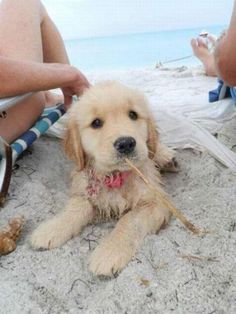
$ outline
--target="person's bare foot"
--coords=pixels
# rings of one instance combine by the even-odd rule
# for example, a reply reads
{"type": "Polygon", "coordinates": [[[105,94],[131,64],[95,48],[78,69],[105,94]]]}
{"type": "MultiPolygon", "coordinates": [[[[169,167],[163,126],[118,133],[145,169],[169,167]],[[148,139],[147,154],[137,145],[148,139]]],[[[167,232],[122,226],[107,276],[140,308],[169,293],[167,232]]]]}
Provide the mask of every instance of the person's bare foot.
{"type": "Polygon", "coordinates": [[[63,95],[57,94],[50,91],[45,91],[45,107],[52,107],[60,103],[64,103],[64,99],[63,95]]]}
{"type": "MultiPolygon", "coordinates": [[[[217,76],[215,64],[214,56],[210,51],[207,45],[203,39],[202,38],[198,38],[196,39],[192,39],[191,42],[192,49],[195,56],[202,62],[205,69],[206,75],[211,76],[217,76]]],[[[212,44],[214,44],[213,41],[212,44]]]]}

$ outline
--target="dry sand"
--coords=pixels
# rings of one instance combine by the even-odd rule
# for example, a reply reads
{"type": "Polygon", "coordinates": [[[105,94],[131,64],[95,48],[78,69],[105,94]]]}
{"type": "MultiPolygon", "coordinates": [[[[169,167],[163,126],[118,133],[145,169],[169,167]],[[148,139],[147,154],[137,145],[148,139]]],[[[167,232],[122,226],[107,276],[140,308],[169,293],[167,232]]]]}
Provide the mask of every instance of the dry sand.
{"type": "MultiPolygon", "coordinates": [[[[116,279],[100,279],[92,276],[88,269],[88,259],[91,252],[103,236],[113,228],[114,222],[87,227],[80,236],[70,241],[62,247],[51,251],[33,251],[28,244],[29,235],[40,222],[50,217],[63,208],[67,198],[70,183],[69,176],[72,165],[64,156],[58,139],[44,137],[36,143],[24,157],[17,162],[18,168],[14,173],[7,203],[1,210],[1,224],[5,224],[10,217],[23,214],[27,221],[16,251],[9,255],[0,257],[0,313],[52,313],[171,313],[232,314],[236,312],[236,175],[216,161],[206,152],[200,152],[190,149],[177,151],[177,157],[181,169],[179,173],[165,175],[164,181],[174,203],[188,218],[198,226],[214,232],[200,237],[192,234],[183,227],[180,222],[173,218],[167,228],[154,235],[149,236],[136,256],[116,279]]],[[[196,97],[196,101],[201,98],[206,99],[208,89],[215,87],[215,80],[185,69],[180,76],[175,70],[168,75],[163,71],[157,75],[157,71],[132,71],[126,73],[110,74],[111,78],[125,77],[124,81],[130,85],[141,88],[152,100],[155,92],[161,103],[167,102],[170,108],[175,99],[179,102],[196,97]]],[[[218,138],[230,148],[236,144],[236,118],[232,119],[217,128],[218,138]]],[[[98,80],[103,75],[91,74],[92,80],[98,80]]]]}

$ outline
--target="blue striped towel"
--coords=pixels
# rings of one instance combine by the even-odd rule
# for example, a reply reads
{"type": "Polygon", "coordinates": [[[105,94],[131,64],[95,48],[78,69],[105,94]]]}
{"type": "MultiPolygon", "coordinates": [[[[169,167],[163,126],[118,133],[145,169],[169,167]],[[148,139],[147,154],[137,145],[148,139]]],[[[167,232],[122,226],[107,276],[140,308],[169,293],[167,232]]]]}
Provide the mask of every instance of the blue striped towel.
{"type": "Polygon", "coordinates": [[[13,152],[13,158],[15,161],[17,157],[27,148],[32,145],[35,140],[37,139],[49,129],[65,112],[63,104],[59,104],[55,107],[51,108],[46,108],[44,112],[34,126],[23,134],[13,143],[11,145],[13,152]]]}

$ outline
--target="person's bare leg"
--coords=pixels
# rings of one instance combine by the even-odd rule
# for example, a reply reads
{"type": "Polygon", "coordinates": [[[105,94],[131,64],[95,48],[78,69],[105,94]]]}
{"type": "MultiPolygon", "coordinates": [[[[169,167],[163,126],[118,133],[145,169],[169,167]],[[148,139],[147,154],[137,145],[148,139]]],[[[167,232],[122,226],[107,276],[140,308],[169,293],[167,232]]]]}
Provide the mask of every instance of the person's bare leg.
{"type": "MultiPolygon", "coordinates": [[[[63,40],[56,26],[46,11],[45,7],[42,7],[43,19],[41,25],[42,44],[43,50],[43,61],[49,63],[51,62],[56,63],[62,63],[69,64],[69,59],[64,45],[63,40]]],[[[45,106],[48,107],[56,104],[62,102],[64,100],[62,95],[58,95],[49,91],[45,92],[45,106]]]]}
{"type": "MultiPolygon", "coordinates": [[[[15,1],[3,0],[0,5],[0,54],[9,57],[20,60],[25,60],[43,62],[43,56],[41,34],[40,24],[42,19],[41,6],[40,2],[32,0],[28,1],[20,0],[15,1]]],[[[44,107],[44,93],[37,93],[25,101],[20,103],[7,111],[7,119],[0,119],[0,134],[6,141],[10,142],[17,138],[22,133],[30,127],[41,113],[44,107]]]]}
{"type": "Polygon", "coordinates": [[[45,8],[43,6],[43,19],[41,25],[42,40],[43,52],[43,58],[44,62],[48,62],[61,63],[69,64],[69,59],[64,45],[63,40],[57,28],[54,23],[49,16],[45,8]]]}
{"type": "Polygon", "coordinates": [[[208,47],[201,38],[196,38],[198,39],[192,39],[191,42],[192,49],[194,54],[203,64],[206,74],[206,75],[215,77],[216,76],[217,76],[216,70],[214,57],[212,53],[210,52],[208,47]]]}
{"type": "MultiPolygon", "coordinates": [[[[9,57],[20,60],[26,60],[40,62],[44,62],[44,56],[47,61],[56,62],[67,63],[68,60],[62,40],[58,34],[57,29],[50,24],[49,19],[45,9],[39,0],[17,0],[13,1],[9,0],[3,0],[0,5],[0,55],[9,57]],[[46,41],[52,41],[53,35],[53,30],[56,39],[53,46],[46,41]],[[47,35],[47,28],[48,30],[50,35],[47,35]],[[47,46],[51,48],[46,49],[47,46]]],[[[7,111],[7,119],[0,119],[0,135],[10,143],[30,127],[37,119],[43,111],[45,103],[45,92],[39,92],[30,97],[27,101],[20,103],[7,111]]]]}
{"type": "MultiPolygon", "coordinates": [[[[43,58],[43,62],[50,63],[62,63],[69,64],[69,59],[64,45],[63,40],[56,26],[48,14],[44,6],[41,4],[41,23],[40,27],[41,27],[42,46],[43,58]]],[[[50,91],[45,91],[45,106],[48,107],[64,101],[63,96],[53,93],[50,91]]]]}

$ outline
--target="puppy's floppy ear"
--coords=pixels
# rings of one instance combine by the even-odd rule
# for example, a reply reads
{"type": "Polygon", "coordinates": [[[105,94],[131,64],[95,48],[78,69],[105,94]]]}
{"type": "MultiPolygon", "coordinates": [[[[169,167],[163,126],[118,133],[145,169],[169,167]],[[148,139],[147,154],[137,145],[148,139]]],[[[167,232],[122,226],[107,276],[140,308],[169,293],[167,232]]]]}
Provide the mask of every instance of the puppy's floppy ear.
{"type": "Polygon", "coordinates": [[[153,160],[156,154],[159,140],[159,133],[158,133],[156,124],[153,118],[151,117],[147,120],[148,128],[148,136],[147,145],[149,152],[149,158],[153,160]]]}
{"type": "Polygon", "coordinates": [[[85,154],[83,150],[79,133],[79,129],[78,124],[71,116],[67,126],[67,130],[65,132],[63,144],[65,152],[69,159],[73,160],[76,164],[78,168],[79,171],[83,170],[85,166],[85,154]]]}

